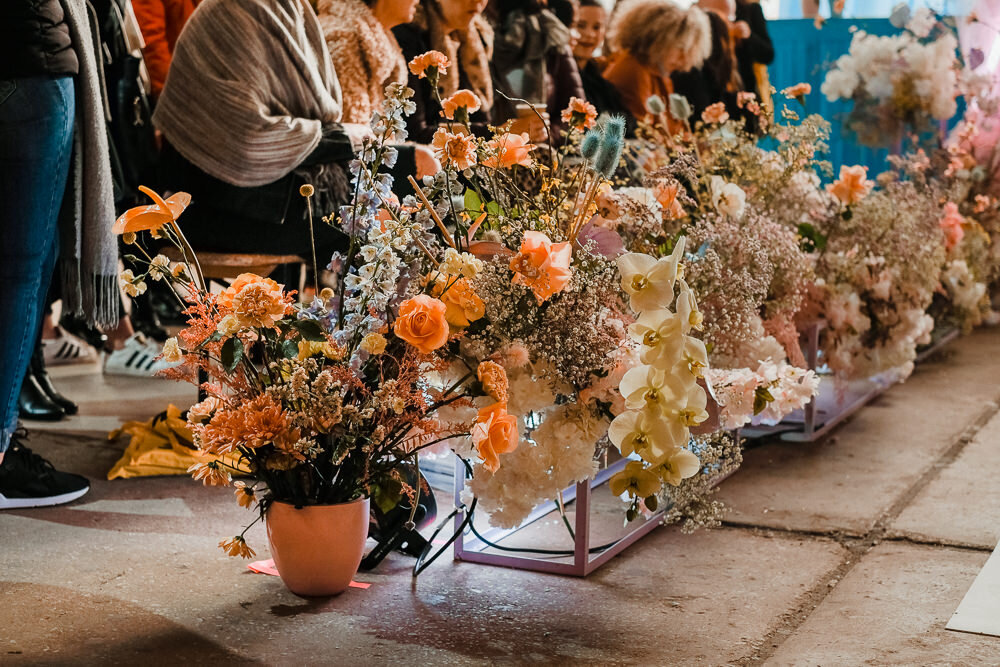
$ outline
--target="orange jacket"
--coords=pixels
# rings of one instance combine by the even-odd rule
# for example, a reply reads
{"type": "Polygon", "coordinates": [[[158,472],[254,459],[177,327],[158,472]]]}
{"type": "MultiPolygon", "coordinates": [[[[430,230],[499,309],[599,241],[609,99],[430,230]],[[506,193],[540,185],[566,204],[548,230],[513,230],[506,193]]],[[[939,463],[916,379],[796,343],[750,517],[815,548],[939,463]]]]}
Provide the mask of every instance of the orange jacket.
{"type": "MultiPolygon", "coordinates": [[[[651,68],[644,65],[627,51],[620,51],[612,55],[608,66],[603,73],[604,78],[616,87],[629,111],[637,120],[650,120],[651,116],[646,107],[646,102],[651,95],[658,95],[665,104],[669,104],[669,97],[673,90],[673,85],[669,77],[665,77],[651,68]]],[[[672,133],[680,130],[684,126],[668,114],[669,129],[672,133]]]]}
{"type": "Polygon", "coordinates": [[[169,68],[174,47],[183,27],[200,0],[132,0],[133,8],[146,44],[143,53],[146,66],[150,76],[154,96],[158,96],[164,85],[169,68]]]}

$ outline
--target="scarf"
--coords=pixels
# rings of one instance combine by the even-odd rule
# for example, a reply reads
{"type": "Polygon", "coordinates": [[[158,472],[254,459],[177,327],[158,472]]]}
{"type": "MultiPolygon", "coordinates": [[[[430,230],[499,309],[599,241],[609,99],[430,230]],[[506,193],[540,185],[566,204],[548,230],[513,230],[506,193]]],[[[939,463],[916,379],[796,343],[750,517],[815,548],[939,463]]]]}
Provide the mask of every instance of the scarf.
{"type": "Polygon", "coordinates": [[[419,5],[414,23],[429,33],[430,48],[444,53],[452,63],[458,63],[459,67],[450,67],[440,81],[443,98],[453,94],[461,87],[459,71],[464,74],[472,90],[480,99],[483,111],[488,112],[493,106],[493,83],[489,65],[493,54],[493,29],[482,15],[477,15],[465,31],[445,32],[445,24],[435,1],[419,5]]]}
{"type": "Polygon", "coordinates": [[[105,93],[102,62],[99,54],[100,38],[96,30],[96,17],[87,0],[60,0],[79,63],[79,72],[75,80],[76,116],[74,126],[73,147],[67,188],[59,218],[60,236],[60,264],[63,310],[100,326],[113,326],[118,319],[120,297],[118,289],[118,244],[112,230],[115,214],[108,134],[110,110],[105,93]]]}
{"type": "Polygon", "coordinates": [[[295,170],[320,142],[323,126],[341,119],[341,90],[329,56],[318,20],[307,0],[204,0],[191,16],[176,45],[168,77],[152,120],[182,156],[213,177],[239,187],[255,187],[273,183],[295,170]]]}

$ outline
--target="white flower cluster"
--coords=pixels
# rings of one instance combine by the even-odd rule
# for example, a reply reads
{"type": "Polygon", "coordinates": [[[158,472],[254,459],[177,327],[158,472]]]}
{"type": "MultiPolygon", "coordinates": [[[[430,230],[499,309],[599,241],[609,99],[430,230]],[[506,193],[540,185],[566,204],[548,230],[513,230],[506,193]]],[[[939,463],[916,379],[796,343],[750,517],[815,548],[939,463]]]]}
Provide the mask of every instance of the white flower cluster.
{"type": "Polygon", "coordinates": [[[641,467],[631,465],[611,479],[612,489],[627,489],[632,497],[651,495],[660,489],[662,481],[675,486],[682,480],[697,474],[700,469],[700,461],[687,447],[690,435],[689,428],[707,419],[707,393],[697,381],[708,364],[707,352],[703,342],[687,334],[695,327],[700,327],[701,319],[693,293],[681,276],[680,260],[683,256],[685,240],[682,236],[670,256],[658,259],[640,253],[627,253],[618,258],[618,264],[623,288],[630,298],[630,307],[640,315],[629,329],[630,337],[641,346],[639,355],[642,363],[628,370],[619,385],[626,409],[614,419],[609,428],[609,437],[625,457],[635,453],[643,460],[641,467]],[[675,285],[679,287],[674,312],[675,285]]]}
{"type": "MultiPolygon", "coordinates": [[[[840,57],[825,79],[820,91],[832,102],[840,98],[851,100],[859,96],[872,98],[878,105],[896,105],[903,99],[906,106],[917,104],[920,110],[939,120],[950,119],[957,111],[956,97],[960,94],[959,77],[960,64],[956,56],[957,39],[948,31],[928,43],[920,40],[930,32],[925,29],[926,20],[922,18],[910,28],[918,29],[919,33],[907,32],[890,36],[876,36],[860,31],[855,33],[848,53],[840,57]]],[[[899,115],[903,115],[912,109],[899,109],[899,115]]]]}
{"type": "Polygon", "coordinates": [[[722,369],[714,368],[706,370],[705,377],[713,388],[715,398],[720,407],[720,425],[726,429],[736,429],[751,423],[776,424],[792,412],[803,408],[818,391],[819,380],[814,371],[799,368],[782,361],[777,362],[767,359],[759,364],[757,368],[722,369]]]}
{"type": "Polygon", "coordinates": [[[968,324],[972,326],[978,325],[982,319],[981,308],[987,289],[985,284],[976,280],[966,261],[962,259],[956,259],[947,264],[942,274],[942,282],[956,308],[960,310],[968,324]]]}

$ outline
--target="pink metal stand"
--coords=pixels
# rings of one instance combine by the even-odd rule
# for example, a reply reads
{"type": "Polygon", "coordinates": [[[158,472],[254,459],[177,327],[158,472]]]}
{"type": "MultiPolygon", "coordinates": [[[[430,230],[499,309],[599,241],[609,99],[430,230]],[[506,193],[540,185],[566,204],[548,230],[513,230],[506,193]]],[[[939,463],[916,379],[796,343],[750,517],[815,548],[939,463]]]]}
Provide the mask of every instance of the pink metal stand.
{"type": "MultiPolygon", "coordinates": [[[[594,554],[590,553],[591,528],[590,524],[591,492],[624,467],[629,459],[622,459],[601,470],[594,479],[578,483],[563,492],[564,503],[575,501],[574,547],[571,562],[558,562],[553,555],[533,557],[526,555],[511,555],[495,553],[495,549],[471,534],[462,534],[454,543],[454,559],[458,560],[542,572],[582,577],[586,576],[660,525],[663,511],[656,512],[643,521],[641,517],[634,521],[635,526],[606,549],[594,554]]],[[[480,531],[482,537],[496,544],[543,517],[558,509],[554,501],[538,507],[518,528],[507,530],[492,528],[480,531]]],[[[455,482],[455,506],[461,506],[460,498],[465,485],[465,468],[459,459],[456,463],[455,482]]],[[[456,531],[460,530],[464,518],[464,512],[460,512],[455,519],[456,531]]],[[[571,557],[567,552],[564,560],[571,557]]]]}

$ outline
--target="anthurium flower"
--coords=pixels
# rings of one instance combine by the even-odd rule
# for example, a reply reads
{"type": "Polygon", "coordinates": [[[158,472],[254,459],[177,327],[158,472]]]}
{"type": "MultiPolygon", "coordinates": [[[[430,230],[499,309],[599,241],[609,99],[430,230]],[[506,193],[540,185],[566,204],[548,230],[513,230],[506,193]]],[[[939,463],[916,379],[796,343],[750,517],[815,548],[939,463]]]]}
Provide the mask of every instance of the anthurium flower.
{"type": "Polygon", "coordinates": [[[658,414],[677,414],[682,410],[686,409],[689,402],[687,394],[695,381],[689,374],[687,379],[682,375],[647,365],[641,365],[633,368],[626,372],[619,386],[621,394],[625,400],[625,405],[628,410],[639,410],[648,409],[658,414]]]}
{"type": "Polygon", "coordinates": [[[609,479],[609,488],[614,495],[619,496],[627,491],[630,497],[646,498],[658,492],[662,486],[660,478],[654,473],[646,469],[643,463],[638,461],[630,461],[623,469],[609,479]]]}
{"type": "Polygon", "coordinates": [[[688,435],[686,429],[676,420],[664,419],[660,414],[646,410],[630,410],[619,415],[611,422],[608,432],[609,438],[621,452],[625,456],[635,453],[650,463],[658,463],[687,442],[688,435]]]}
{"type": "Polygon", "coordinates": [[[678,486],[682,480],[692,477],[698,473],[701,467],[700,461],[696,455],[687,449],[681,448],[671,455],[656,468],[659,478],[664,482],[673,486],[678,486]]]}
{"type": "Polygon", "coordinates": [[[531,289],[539,304],[565,288],[572,276],[571,264],[572,248],[568,242],[554,243],[543,233],[529,230],[524,235],[519,252],[511,261],[509,267],[515,273],[511,283],[525,286],[531,289]]]}
{"type": "Polygon", "coordinates": [[[506,404],[498,402],[479,410],[477,419],[472,429],[472,441],[483,461],[483,467],[492,472],[496,472],[500,466],[499,454],[510,453],[517,448],[519,436],[516,417],[507,413],[506,404]]]}
{"type": "Polygon", "coordinates": [[[645,311],[666,308],[674,301],[674,285],[677,277],[679,261],[683,254],[684,238],[682,236],[670,256],[658,259],[641,253],[625,253],[616,260],[621,276],[621,286],[630,297],[630,306],[634,312],[640,313],[645,311]]]}
{"type": "Polygon", "coordinates": [[[182,192],[175,193],[165,200],[153,190],[144,186],[139,186],[139,190],[151,198],[155,202],[151,205],[135,207],[128,210],[117,219],[113,226],[112,233],[119,234],[158,229],[166,224],[176,221],[190,203],[191,197],[188,193],[182,192]]]}
{"type": "Polygon", "coordinates": [[[629,326],[629,334],[632,340],[642,345],[640,356],[641,362],[663,369],[671,368],[681,359],[685,344],[684,325],[681,317],[667,309],[657,309],[643,312],[634,323],[629,326]]]}

